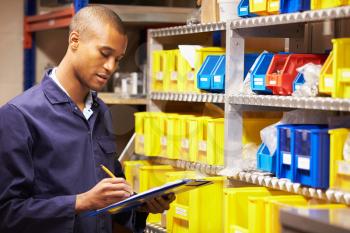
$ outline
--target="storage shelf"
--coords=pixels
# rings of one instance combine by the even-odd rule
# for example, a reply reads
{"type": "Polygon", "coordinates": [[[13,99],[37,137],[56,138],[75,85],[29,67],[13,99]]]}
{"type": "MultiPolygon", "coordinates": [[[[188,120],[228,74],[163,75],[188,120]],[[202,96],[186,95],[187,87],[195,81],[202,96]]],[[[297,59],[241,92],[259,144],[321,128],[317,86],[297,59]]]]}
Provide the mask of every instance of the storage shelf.
{"type": "Polygon", "coordinates": [[[308,11],[296,13],[283,14],[277,15],[257,17],[243,19],[233,20],[230,24],[230,28],[233,29],[246,28],[277,25],[288,24],[299,23],[329,20],[330,19],[345,18],[350,17],[350,6],[343,6],[345,7],[340,7],[320,10],[308,11]]]}
{"type": "Polygon", "coordinates": [[[183,169],[188,170],[195,170],[205,174],[212,175],[219,175],[219,173],[223,168],[223,166],[217,166],[205,164],[201,164],[201,163],[187,161],[181,160],[171,159],[160,157],[149,157],[150,160],[154,163],[168,165],[170,165],[174,167],[183,169]]]}
{"type": "Polygon", "coordinates": [[[348,205],[350,205],[350,193],[337,190],[331,190],[333,189],[325,190],[318,189],[307,187],[305,187],[298,183],[293,183],[289,181],[291,180],[285,179],[279,179],[275,177],[271,177],[270,173],[258,172],[239,172],[236,176],[229,178],[232,179],[237,180],[258,185],[289,192],[313,198],[325,200],[332,202],[341,203],[348,205]]]}
{"type": "Polygon", "coordinates": [[[182,26],[170,27],[159,29],[151,29],[150,32],[152,37],[164,37],[169,36],[182,35],[196,33],[208,32],[226,30],[226,23],[224,22],[221,22],[217,23],[198,24],[194,25],[186,25],[182,26]]]}
{"type": "Polygon", "coordinates": [[[131,98],[133,97],[127,98],[123,98],[118,95],[114,93],[98,93],[98,97],[102,99],[106,104],[115,104],[134,105],[145,105],[148,103],[148,99],[144,98],[131,98]]]}
{"type": "Polygon", "coordinates": [[[151,99],[154,100],[174,101],[195,102],[203,102],[220,103],[224,103],[225,101],[225,95],[223,94],[203,93],[199,94],[195,93],[181,93],[161,92],[152,92],[151,95],[151,99]]]}
{"type": "Polygon", "coordinates": [[[159,225],[160,224],[151,223],[147,223],[145,231],[145,233],[166,233],[166,229],[159,225]]]}
{"type": "Polygon", "coordinates": [[[228,97],[229,104],[246,105],[262,106],[277,107],[290,108],[313,109],[320,110],[343,111],[350,111],[350,99],[344,99],[325,97],[302,97],[284,96],[262,95],[233,95],[228,97]]]}

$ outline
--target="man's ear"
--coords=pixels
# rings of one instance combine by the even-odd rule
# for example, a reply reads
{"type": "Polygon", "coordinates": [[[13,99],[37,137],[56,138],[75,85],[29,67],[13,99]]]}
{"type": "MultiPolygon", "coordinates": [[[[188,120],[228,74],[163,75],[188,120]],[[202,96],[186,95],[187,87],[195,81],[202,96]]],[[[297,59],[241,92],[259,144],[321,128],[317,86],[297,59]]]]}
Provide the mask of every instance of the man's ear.
{"type": "Polygon", "coordinates": [[[76,50],[78,48],[80,40],[80,36],[78,32],[76,31],[72,31],[69,36],[69,46],[74,50],[76,50]]]}

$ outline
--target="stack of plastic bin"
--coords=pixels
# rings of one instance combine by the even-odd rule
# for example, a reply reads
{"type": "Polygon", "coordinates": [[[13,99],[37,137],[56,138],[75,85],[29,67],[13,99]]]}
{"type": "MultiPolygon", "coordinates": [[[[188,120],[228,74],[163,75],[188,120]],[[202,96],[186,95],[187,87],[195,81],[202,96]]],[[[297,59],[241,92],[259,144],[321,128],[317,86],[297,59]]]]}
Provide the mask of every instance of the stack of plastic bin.
{"type": "Polygon", "coordinates": [[[131,186],[134,192],[139,192],[140,190],[140,185],[139,183],[140,179],[139,170],[140,172],[140,167],[148,165],[150,165],[148,161],[146,160],[139,160],[135,161],[126,161],[123,163],[124,167],[124,172],[126,179],[131,186]]]}
{"type": "MultiPolygon", "coordinates": [[[[225,178],[223,177],[206,177],[205,179],[213,182],[213,184],[186,192],[178,194],[176,199],[170,206],[170,208],[167,212],[167,232],[191,233],[194,232],[223,232],[223,215],[222,211],[223,207],[223,189],[225,178]]],[[[189,178],[196,178],[194,171],[186,171],[182,172],[167,172],[167,181],[170,182],[178,179],[189,178]]]]}
{"type": "Polygon", "coordinates": [[[197,85],[199,89],[206,90],[211,90],[212,82],[212,78],[214,69],[217,65],[219,60],[220,60],[221,56],[215,55],[208,55],[202,65],[197,75],[197,85]]]}
{"type": "Polygon", "coordinates": [[[180,115],[174,114],[168,116],[167,121],[167,146],[166,153],[168,158],[173,159],[179,159],[180,149],[180,139],[181,135],[180,120],[180,115]]]}
{"type": "Polygon", "coordinates": [[[334,83],[335,85],[332,93],[332,97],[341,98],[350,98],[350,59],[348,59],[350,52],[350,38],[344,38],[340,39],[332,39],[333,47],[333,57],[334,55],[333,64],[333,69],[334,83]]]}
{"type": "Polygon", "coordinates": [[[273,53],[263,53],[259,59],[256,65],[252,71],[252,75],[251,76],[252,78],[250,83],[251,85],[251,90],[260,94],[272,94],[272,91],[266,87],[266,74],[269,66],[274,55],[273,53]]]}
{"type": "Polygon", "coordinates": [[[277,125],[277,167],[276,174],[278,178],[285,178],[289,179],[293,182],[295,182],[315,188],[325,189],[329,187],[329,137],[326,126],[322,125],[277,125]]]}
{"type": "Polygon", "coordinates": [[[310,10],[310,0],[280,0],[280,14],[287,13],[297,12],[310,10]]]}
{"type": "Polygon", "coordinates": [[[225,78],[226,62],[225,55],[222,56],[221,55],[212,73],[211,82],[211,91],[216,92],[223,92],[225,88],[225,78]]]}
{"type": "Polygon", "coordinates": [[[180,78],[179,73],[179,65],[180,53],[178,49],[174,50],[168,50],[167,53],[167,71],[166,69],[167,75],[165,76],[164,85],[164,91],[168,91],[175,92],[179,91],[179,84],[181,83],[179,79],[180,78]]]}
{"type": "Polygon", "coordinates": [[[319,86],[319,92],[323,94],[331,95],[334,87],[333,65],[333,52],[331,52],[328,57],[321,69],[320,73],[319,86]]]}
{"type": "Polygon", "coordinates": [[[206,163],[207,161],[207,143],[208,121],[213,118],[207,117],[196,117],[194,118],[190,118],[189,127],[190,135],[191,135],[189,140],[190,152],[190,161],[195,162],[206,163]]]}
{"type": "Polygon", "coordinates": [[[147,156],[158,156],[160,153],[160,123],[157,117],[161,114],[159,113],[153,113],[150,112],[144,116],[144,135],[145,133],[144,140],[144,154],[147,156]]]}
{"type": "Polygon", "coordinates": [[[350,1],[348,0],[311,0],[311,9],[314,10],[328,8],[338,7],[340,6],[349,5],[350,3],[350,1]]]}
{"type": "Polygon", "coordinates": [[[250,13],[249,6],[249,0],[241,0],[238,6],[237,12],[238,10],[238,16],[241,17],[245,18],[250,17],[254,17],[258,15],[250,13]]]}
{"type": "Polygon", "coordinates": [[[272,90],[273,94],[278,95],[291,95],[293,88],[293,83],[297,75],[297,68],[302,66],[308,63],[320,64],[324,63],[326,57],[324,55],[304,54],[292,54],[288,55],[284,54],[276,54],[273,58],[267,72],[266,79],[266,87],[272,90]]]}
{"type": "Polygon", "coordinates": [[[350,191],[350,162],[349,158],[348,158],[343,155],[343,151],[346,140],[350,132],[350,129],[342,128],[338,128],[340,129],[335,129],[329,130],[330,138],[330,188],[335,189],[339,189],[343,190],[350,191]]]}

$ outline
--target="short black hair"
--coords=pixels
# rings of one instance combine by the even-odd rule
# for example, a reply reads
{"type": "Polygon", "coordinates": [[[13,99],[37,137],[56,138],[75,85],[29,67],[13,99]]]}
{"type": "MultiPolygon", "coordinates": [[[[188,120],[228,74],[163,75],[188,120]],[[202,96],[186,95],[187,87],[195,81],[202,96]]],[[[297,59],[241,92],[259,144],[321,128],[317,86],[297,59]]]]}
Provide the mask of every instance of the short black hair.
{"type": "Polygon", "coordinates": [[[95,5],[89,5],[79,10],[73,17],[71,22],[69,26],[69,33],[76,31],[83,35],[85,31],[91,27],[92,22],[97,22],[102,24],[107,23],[116,29],[121,35],[126,35],[126,31],[124,27],[123,23],[119,16],[115,12],[108,8],[103,6],[95,5]]]}

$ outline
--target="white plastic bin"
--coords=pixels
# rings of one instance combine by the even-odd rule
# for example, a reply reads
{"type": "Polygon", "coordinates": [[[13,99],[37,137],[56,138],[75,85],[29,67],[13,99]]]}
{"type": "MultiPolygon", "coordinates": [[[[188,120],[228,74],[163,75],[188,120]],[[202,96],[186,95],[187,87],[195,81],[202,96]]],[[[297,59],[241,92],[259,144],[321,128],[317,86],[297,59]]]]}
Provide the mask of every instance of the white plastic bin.
{"type": "Polygon", "coordinates": [[[239,18],[238,15],[237,9],[238,9],[239,0],[217,0],[219,5],[220,21],[225,22],[225,21],[234,19],[239,18]]]}

